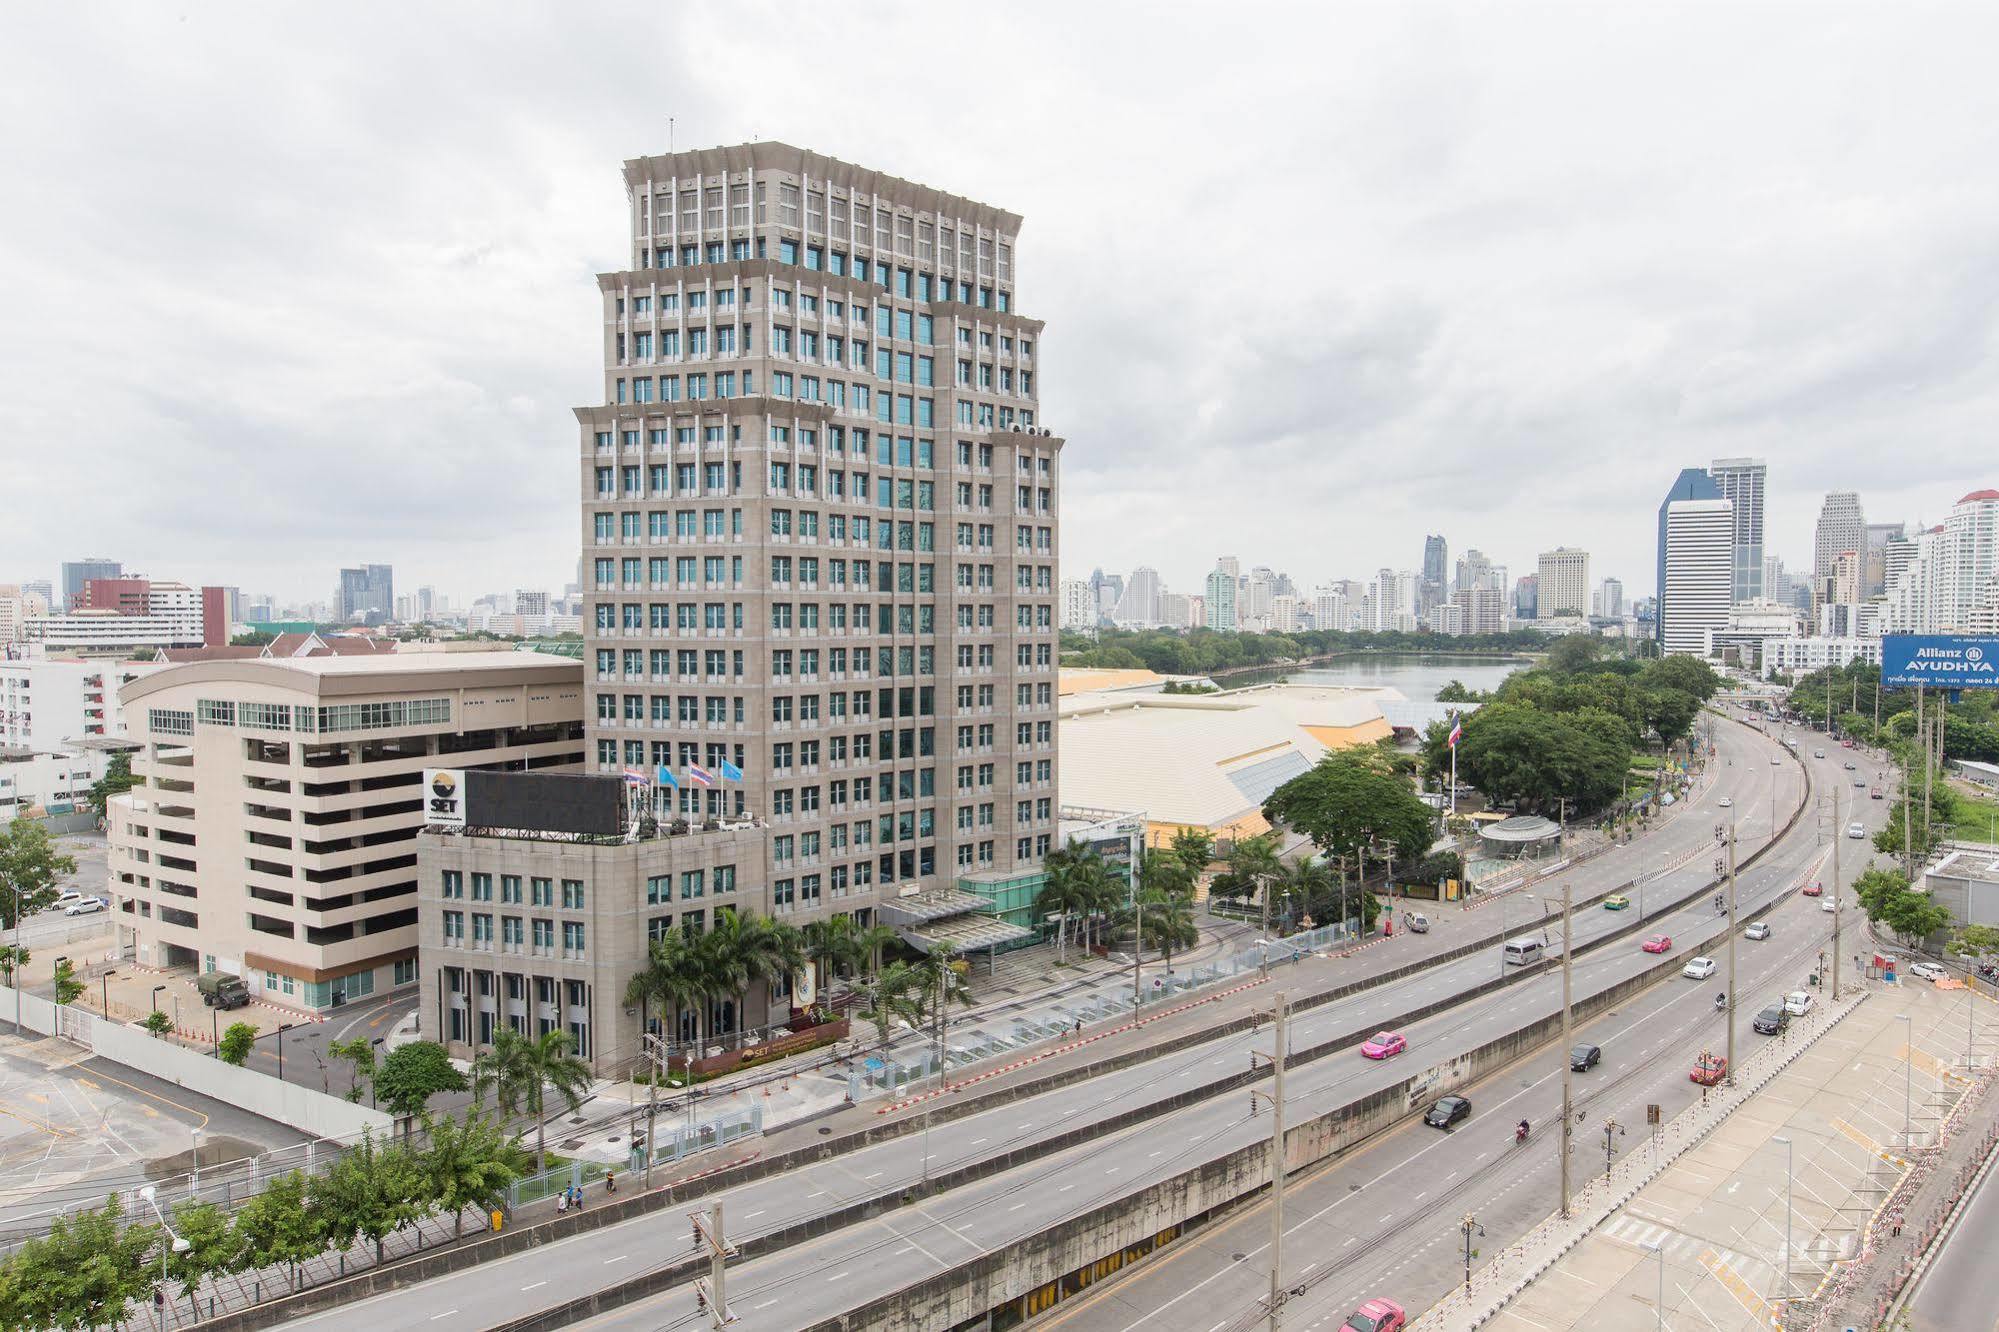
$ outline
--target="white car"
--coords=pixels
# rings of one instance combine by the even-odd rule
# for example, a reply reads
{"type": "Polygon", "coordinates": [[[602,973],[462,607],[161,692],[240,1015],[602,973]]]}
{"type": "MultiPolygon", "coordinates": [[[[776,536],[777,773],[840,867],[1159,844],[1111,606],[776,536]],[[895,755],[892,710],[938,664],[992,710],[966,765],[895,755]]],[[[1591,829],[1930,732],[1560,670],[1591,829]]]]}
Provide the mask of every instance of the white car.
{"type": "Polygon", "coordinates": [[[1862,823],[1858,822],[1849,823],[1846,833],[1848,838],[1858,840],[1866,838],[1866,831],[1862,823]]]}
{"type": "Polygon", "coordinates": [[[96,913],[107,910],[107,904],[104,899],[96,897],[86,897],[71,904],[65,908],[65,914],[71,916],[96,913]]]}
{"type": "Polygon", "coordinates": [[[1770,938],[1772,933],[1771,928],[1767,923],[1759,921],[1750,924],[1744,931],[1744,937],[1751,940],[1766,940],[1770,938]]]}
{"type": "Polygon", "coordinates": [[[1814,749],[1814,757],[1821,759],[1825,757],[1825,753],[1823,749],[1814,749]]]}
{"type": "Polygon", "coordinates": [[[1912,964],[1908,969],[1909,974],[1934,983],[1946,979],[1948,975],[1946,969],[1935,963],[1925,961],[1912,964]]]}
{"type": "Polygon", "coordinates": [[[1809,992],[1797,991],[1786,995],[1783,1004],[1785,1011],[1793,1016],[1803,1016],[1810,1012],[1814,1003],[1813,997],[1809,992]]]}
{"type": "Polygon", "coordinates": [[[1732,800],[1729,796],[1724,796],[1719,799],[1718,804],[1719,808],[1732,808],[1732,800]]]}
{"type": "Polygon", "coordinates": [[[1683,977],[1698,979],[1704,979],[1713,975],[1717,969],[1717,964],[1712,958],[1700,956],[1691,959],[1683,968],[1683,977]]]}
{"type": "Polygon", "coordinates": [[[1830,896],[1822,898],[1820,908],[1823,913],[1834,913],[1837,909],[1836,900],[1830,896]]]}
{"type": "Polygon", "coordinates": [[[1777,755],[1772,755],[1770,759],[1771,766],[1776,766],[1781,764],[1781,756],[1777,755]]]}
{"type": "Polygon", "coordinates": [[[66,908],[85,899],[86,895],[79,890],[65,890],[58,896],[53,904],[53,908],[60,909],[66,908]]]}

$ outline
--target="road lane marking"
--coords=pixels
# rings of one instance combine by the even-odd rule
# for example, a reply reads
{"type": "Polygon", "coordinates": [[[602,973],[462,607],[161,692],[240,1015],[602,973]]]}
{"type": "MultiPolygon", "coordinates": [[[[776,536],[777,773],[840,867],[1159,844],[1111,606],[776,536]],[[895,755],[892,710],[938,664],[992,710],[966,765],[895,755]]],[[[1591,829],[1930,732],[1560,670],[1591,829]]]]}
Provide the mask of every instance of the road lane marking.
{"type": "Polygon", "coordinates": [[[547,1283],[545,1280],[536,1282],[521,1288],[522,1293],[545,1286],[547,1283]]]}
{"type": "Polygon", "coordinates": [[[626,1254],[602,1260],[604,1265],[609,1265],[614,1263],[623,1261],[630,1255],[626,1254]]]}
{"type": "Polygon", "coordinates": [[[454,1309],[432,1315],[429,1321],[437,1321],[455,1315],[458,1311],[454,1309]]]}

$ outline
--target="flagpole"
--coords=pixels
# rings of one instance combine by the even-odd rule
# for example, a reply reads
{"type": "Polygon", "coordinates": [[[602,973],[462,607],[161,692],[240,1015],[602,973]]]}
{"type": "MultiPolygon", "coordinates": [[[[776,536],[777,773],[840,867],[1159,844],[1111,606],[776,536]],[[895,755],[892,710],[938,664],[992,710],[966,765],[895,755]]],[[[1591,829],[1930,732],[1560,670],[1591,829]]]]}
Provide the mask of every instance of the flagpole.
{"type": "Polygon", "coordinates": [[[1457,745],[1454,739],[1450,746],[1451,754],[1451,772],[1450,815],[1455,816],[1455,805],[1457,781],[1457,745]]]}

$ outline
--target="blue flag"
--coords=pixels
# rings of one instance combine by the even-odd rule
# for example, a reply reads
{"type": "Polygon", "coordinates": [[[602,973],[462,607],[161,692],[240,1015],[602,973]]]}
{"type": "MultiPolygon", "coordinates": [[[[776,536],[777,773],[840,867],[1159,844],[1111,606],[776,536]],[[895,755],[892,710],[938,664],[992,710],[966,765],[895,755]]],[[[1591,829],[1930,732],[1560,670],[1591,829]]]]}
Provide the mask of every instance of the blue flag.
{"type": "Polygon", "coordinates": [[[677,788],[679,784],[669,767],[660,764],[657,769],[658,783],[663,786],[677,788]]]}
{"type": "Polygon", "coordinates": [[[743,780],[743,773],[741,769],[725,759],[720,766],[721,775],[724,780],[740,782],[743,780]]]}

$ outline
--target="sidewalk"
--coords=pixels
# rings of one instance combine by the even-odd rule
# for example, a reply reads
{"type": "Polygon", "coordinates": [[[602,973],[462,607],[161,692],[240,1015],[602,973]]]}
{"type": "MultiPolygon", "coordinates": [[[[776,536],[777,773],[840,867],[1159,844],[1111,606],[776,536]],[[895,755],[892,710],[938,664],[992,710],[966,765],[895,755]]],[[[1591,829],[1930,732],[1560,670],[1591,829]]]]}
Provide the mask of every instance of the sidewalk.
{"type": "MultiPolygon", "coordinates": [[[[1886,1305],[1883,1282],[1898,1281],[1930,1225],[1895,1233],[1900,1217],[1937,1196],[1948,1197],[1999,1104],[1974,1099],[1994,1075],[1973,1083],[1964,1072],[1967,992],[1875,984],[1855,988],[1816,1021],[1804,1046],[1766,1044],[1742,1063],[1742,1087],[1689,1109],[1664,1127],[1653,1150],[1635,1149],[1620,1162],[1607,1188],[1600,1175],[1583,1193],[1568,1223],[1552,1216],[1422,1318],[1424,1332],[1487,1326],[1512,1332],[1651,1326],[1735,1330],[1876,1325],[1875,1309],[1886,1305]],[[1905,1113],[1915,1130],[1913,1152],[1900,1146],[1905,1113]],[[1942,1154],[1928,1146],[1940,1132],[1953,1135],[1942,1154]]],[[[1984,1041],[1999,1039],[1999,1009],[1980,1000],[1976,1018],[1984,1041]]]]}

